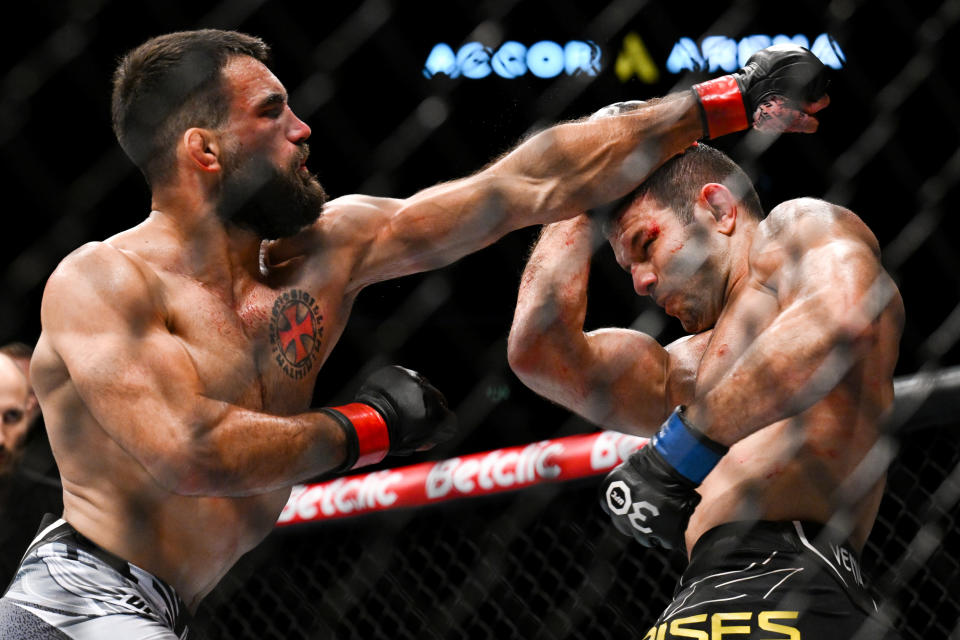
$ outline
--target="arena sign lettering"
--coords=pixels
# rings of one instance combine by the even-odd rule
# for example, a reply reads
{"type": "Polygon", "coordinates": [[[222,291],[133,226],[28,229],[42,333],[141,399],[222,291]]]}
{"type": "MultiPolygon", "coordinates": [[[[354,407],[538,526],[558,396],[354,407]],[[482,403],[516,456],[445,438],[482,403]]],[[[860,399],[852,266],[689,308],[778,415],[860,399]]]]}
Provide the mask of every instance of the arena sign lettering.
{"type": "Polygon", "coordinates": [[[693,72],[714,72],[719,71],[732,72],[745,65],[750,56],[761,49],[778,44],[795,44],[811,50],[826,66],[836,69],[842,68],[845,62],[845,56],[840,46],[832,36],[825,32],[816,37],[811,45],[807,37],[803,35],[788,36],[783,34],[772,36],[759,34],[747,36],[738,41],[723,35],[704,36],[699,47],[694,40],[688,37],[682,37],[676,42],[667,59],[666,68],[670,73],[693,72]]]}
{"type": "Polygon", "coordinates": [[[279,525],[345,517],[371,511],[434,504],[441,501],[508,491],[544,482],[555,482],[593,476],[609,471],[645,443],[646,439],[615,432],[603,431],[567,436],[526,445],[470,454],[437,462],[424,462],[403,467],[338,478],[307,486],[295,486],[278,520],[279,525]]]}
{"type": "Polygon", "coordinates": [[[591,449],[590,460],[591,469],[598,471],[611,469],[615,466],[626,460],[629,455],[641,447],[647,441],[645,439],[630,435],[609,431],[603,431],[598,434],[591,449]]]}
{"type": "MultiPolygon", "coordinates": [[[[602,49],[592,40],[572,40],[563,45],[546,39],[528,46],[513,40],[504,42],[495,48],[476,41],[468,42],[456,49],[445,43],[434,44],[428,55],[421,73],[428,78],[444,77],[453,78],[480,79],[492,76],[511,79],[529,74],[542,78],[552,78],[564,74],[571,76],[598,76],[603,65],[602,49]]],[[[836,38],[827,33],[821,33],[811,41],[806,35],[778,35],[753,34],[738,39],[725,35],[710,35],[701,39],[699,45],[691,37],[681,37],[674,44],[665,63],[666,71],[675,74],[686,72],[732,72],[744,65],[749,57],[758,50],[777,44],[790,43],[809,48],[828,68],[841,69],[847,60],[836,38]]],[[[616,58],[616,73],[623,82],[635,75],[645,82],[655,82],[658,76],[656,65],[637,34],[632,32],[625,37],[622,49],[616,58]]]]}
{"type": "Polygon", "coordinates": [[[288,522],[295,518],[303,520],[312,520],[321,514],[327,517],[389,507],[397,501],[398,495],[389,489],[402,480],[402,474],[388,470],[384,470],[355,477],[339,478],[323,485],[301,486],[295,487],[277,522],[288,522]]]}
{"type": "Polygon", "coordinates": [[[504,452],[493,451],[479,459],[470,459],[452,458],[436,464],[429,472],[426,481],[426,494],[429,499],[442,498],[452,491],[469,495],[477,489],[488,490],[498,487],[503,488],[530,483],[538,479],[554,479],[560,475],[561,467],[551,463],[551,456],[562,455],[564,451],[564,446],[558,443],[540,442],[527,446],[519,452],[511,451],[504,452]]]}
{"type": "Polygon", "coordinates": [[[479,42],[467,42],[455,52],[452,47],[444,43],[437,43],[429,53],[423,71],[424,77],[433,78],[439,75],[454,78],[480,79],[493,75],[512,80],[528,73],[541,78],[554,78],[564,73],[571,76],[597,76],[601,67],[601,48],[591,41],[572,40],[562,45],[547,39],[528,46],[516,41],[506,41],[496,49],[479,42]]]}

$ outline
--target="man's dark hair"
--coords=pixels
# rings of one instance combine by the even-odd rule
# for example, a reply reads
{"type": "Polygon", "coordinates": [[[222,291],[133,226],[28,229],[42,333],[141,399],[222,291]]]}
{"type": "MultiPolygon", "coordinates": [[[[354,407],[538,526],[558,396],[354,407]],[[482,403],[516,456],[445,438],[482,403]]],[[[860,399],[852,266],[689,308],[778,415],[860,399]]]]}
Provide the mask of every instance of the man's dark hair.
{"type": "Polygon", "coordinates": [[[175,150],[179,134],[191,127],[215,128],[223,124],[229,112],[229,96],[226,91],[222,70],[232,56],[243,55],[267,63],[270,48],[258,38],[234,31],[205,29],[171,33],[152,38],[129,52],[120,61],[113,76],[112,110],[113,129],[122,148],[140,169],[151,186],[169,177],[172,171],[175,150]]]}
{"type": "Polygon", "coordinates": [[[758,220],[764,219],[765,215],[758,195],[750,179],[743,170],[724,153],[699,142],[668,161],[660,167],[626,198],[618,214],[622,214],[630,204],[645,195],[650,195],[660,204],[673,210],[683,225],[689,224],[693,219],[693,208],[702,187],[709,183],[724,184],[743,205],[749,215],[758,220]]]}

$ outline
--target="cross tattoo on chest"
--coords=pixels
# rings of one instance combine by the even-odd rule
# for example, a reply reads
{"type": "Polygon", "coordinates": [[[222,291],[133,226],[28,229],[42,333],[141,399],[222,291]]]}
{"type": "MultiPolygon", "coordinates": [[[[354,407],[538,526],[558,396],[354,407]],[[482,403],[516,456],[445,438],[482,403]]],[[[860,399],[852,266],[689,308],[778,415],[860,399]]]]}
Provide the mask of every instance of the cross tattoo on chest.
{"type": "Polygon", "coordinates": [[[269,331],[269,338],[274,360],[285,374],[295,380],[302,379],[310,372],[319,355],[323,331],[322,316],[315,298],[308,293],[297,288],[284,292],[276,298],[272,308],[269,331]]]}

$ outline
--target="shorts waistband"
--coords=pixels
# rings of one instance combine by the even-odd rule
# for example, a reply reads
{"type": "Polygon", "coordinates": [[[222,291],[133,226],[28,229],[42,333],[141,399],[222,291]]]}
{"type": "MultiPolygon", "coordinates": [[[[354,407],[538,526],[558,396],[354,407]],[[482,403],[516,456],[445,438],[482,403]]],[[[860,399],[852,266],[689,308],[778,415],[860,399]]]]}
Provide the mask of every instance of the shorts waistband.
{"type": "Polygon", "coordinates": [[[706,553],[715,556],[722,553],[727,549],[734,550],[744,548],[744,544],[753,544],[762,548],[787,549],[799,551],[805,547],[804,540],[818,547],[833,545],[843,546],[851,553],[857,555],[843,535],[823,524],[809,521],[738,521],[719,525],[705,532],[695,544],[691,553],[691,564],[699,557],[706,553]]]}
{"type": "Polygon", "coordinates": [[[46,514],[42,520],[38,534],[27,553],[37,547],[50,542],[60,542],[65,544],[69,547],[80,549],[97,558],[129,579],[136,580],[131,568],[133,565],[112,553],[104,549],[76,530],[69,522],[51,514],[46,514]]]}
{"type": "Polygon", "coordinates": [[[125,578],[140,585],[145,578],[153,582],[151,586],[157,591],[164,593],[176,613],[176,620],[173,630],[179,635],[183,632],[190,619],[188,609],[172,586],[148,571],[139,567],[104,549],[75,529],[69,522],[58,516],[48,513],[43,516],[37,535],[24,555],[24,559],[37,548],[50,543],[59,543],[65,545],[68,550],[80,550],[93,556],[119,573],[125,578]]]}
{"type": "Polygon", "coordinates": [[[728,555],[747,550],[779,551],[786,553],[801,554],[812,559],[843,585],[855,592],[868,591],[861,568],[859,554],[839,532],[821,523],[806,521],[747,521],[726,523],[713,528],[704,533],[696,543],[692,551],[688,571],[695,575],[703,567],[713,566],[718,560],[728,555]]]}

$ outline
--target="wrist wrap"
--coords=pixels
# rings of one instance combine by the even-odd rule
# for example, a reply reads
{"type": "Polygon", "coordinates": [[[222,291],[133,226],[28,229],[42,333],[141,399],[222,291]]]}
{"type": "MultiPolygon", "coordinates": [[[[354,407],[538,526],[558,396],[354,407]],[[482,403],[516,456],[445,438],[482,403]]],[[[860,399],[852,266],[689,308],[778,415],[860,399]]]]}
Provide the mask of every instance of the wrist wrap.
{"type": "Polygon", "coordinates": [[[356,402],[350,404],[334,407],[323,408],[321,411],[333,417],[344,430],[347,442],[347,455],[343,464],[337,470],[344,471],[377,463],[383,460],[389,452],[390,446],[389,430],[386,421],[378,411],[369,405],[356,402]]]}
{"type": "Polygon", "coordinates": [[[711,139],[748,128],[750,124],[747,113],[741,89],[735,75],[725,75],[693,86],[692,89],[698,99],[704,136],[711,139]]]}
{"type": "Polygon", "coordinates": [[[680,474],[697,485],[701,483],[728,450],[725,446],[712,440],[689,425],[682,417],[684,406],[678,406],[651,441],[653,448],[680,474]]]}

